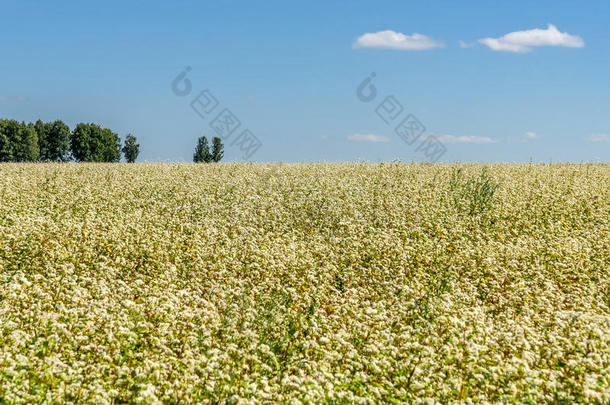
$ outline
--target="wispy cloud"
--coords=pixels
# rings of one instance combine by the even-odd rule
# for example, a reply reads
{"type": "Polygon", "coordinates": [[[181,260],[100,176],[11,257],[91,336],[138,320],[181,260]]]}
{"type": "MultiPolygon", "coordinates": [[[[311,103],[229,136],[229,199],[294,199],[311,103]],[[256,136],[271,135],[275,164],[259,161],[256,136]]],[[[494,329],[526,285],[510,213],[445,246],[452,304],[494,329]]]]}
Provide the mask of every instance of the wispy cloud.
{"type": "Polygon", "coordinates": [[[477,44],[473,43],[467,43],[461,40],[459,42],[460,47],[463,48],[471,48],[475,46],[477,44]]]}
{"type": "Polygon", "coordinates": [[[490,144],[497,143],[499,140],[492,138],[488,137],[466,136],[442,135],[437,138],[443,143],[452,144],[490,144]]]}
{"type": "Polygon", "coordinates": [[[547,29],[535,29],[519,31],[515,31],[498,38],[488,38],[480,39],[479,42],[487,46],[494,51],[504,51],[520,53],[530,52],[534,47],[545,46],[558,46],[574,48],[582,48],[585,44],[583,40],[580,36],[571,35],[566,32],[560,32],[554,25],[549,24],[547,29]]]}
{"type": "Polygon", "coordinates": [[[388,142],[391,140],[387,137],[382,135],[368,134],[354,134],[348,136],[347,139],[351,141],[360,142],[388,142]]]}
{"type": "Polygon", "coordinates": [[[594,134],[589,137],[589,141],[592,142],[598,143],[599,142],[610,142],[610,136],[609,134],[605,134],[601,133],[599,134],[594,134]]]}
{"type": "Polygon", "coordinates": [[[417,33],[408,35],[390,30],[386,30],[373,33],[366,33],[357,38],[353,45],[353,48],[379,48],[384,49],[407,50],[413,51],[418,50],[424,50],[444,47],[444,44],[425,35],[417,33]]]}
{"type": "Polygon", "coordinates": [[[523,138],[525,142],[532,140],[539,139],[541,136],[535,132],[529,131],[525,133],[523,138]]]}

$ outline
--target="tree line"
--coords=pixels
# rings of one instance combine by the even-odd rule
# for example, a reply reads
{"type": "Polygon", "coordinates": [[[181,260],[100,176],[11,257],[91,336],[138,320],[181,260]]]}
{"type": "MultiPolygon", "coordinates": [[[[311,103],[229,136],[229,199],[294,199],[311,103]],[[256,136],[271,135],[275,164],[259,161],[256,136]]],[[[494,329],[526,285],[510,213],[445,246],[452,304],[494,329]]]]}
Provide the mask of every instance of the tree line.
{"type": "MultiPolygon", "coordinates": [[[[43,122],[39,120],[34,123],[27,123],[9,119],[0,119],[0,162],[64,162],[68,161],[87,162],[119,162],[122,154],[127,162],[134,163],[139,153],[140,147],[135,136],[128,133],[122,145],[119,135],[111,130],[92,123],[80,123],[71,131],[69,127],[60,120],[52,122],[43,122]]],[[[205,136],[199,138],[193,157],[194,162],[201,163],[218,162],[224,157],[224,145],[219,137],[213,137],[211,148],[205,136]]]]}
{"type": "Polygon", "coordinates": [[[52,122],[43,122],[39,120],[34,123],[27,123],[9,119],[0,119],[0,162],[29,162],[44,161],[63,162],[72,160],[84,162],[119,162],[123,153],[127,162],[134,163],[138,155],[140,146],[135,136],[128,134],[122,145],[119,135],[107,128],[103,128],[93,123],[79,123],[72,132],[67,125],[59,120],[52,122]]]}

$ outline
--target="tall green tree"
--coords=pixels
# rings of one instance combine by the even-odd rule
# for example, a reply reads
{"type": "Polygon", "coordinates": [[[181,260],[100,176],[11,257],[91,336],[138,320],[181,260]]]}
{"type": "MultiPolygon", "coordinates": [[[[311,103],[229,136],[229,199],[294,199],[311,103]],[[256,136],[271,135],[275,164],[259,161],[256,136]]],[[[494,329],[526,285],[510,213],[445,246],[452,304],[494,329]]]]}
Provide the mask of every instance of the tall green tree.
{"type": "Polygon", "coordinates": [[[53,161],[64,161],[68,160],[69,154],[69,146],[70,128],[60,120],[57,120],[48,124],[48,129],[46,133],[46,138],[44,143],[45,147],[45,156],[40,155],[46,160],[53,161]]]}
{"type": "Polygon", "coordinates": [[[122,150],[126,160],[128,163],[132,163],[136,160],[139,153],[139,144],[135,142],[137,141],[136,137],[131,134],[128,134],[125,139],[124,145],[122,150]]]}
{"type": "Polygon", "coordinates": [[[38,160],[39,156],[39,152],[38,137],[33,124],[25,124],[23,121],[20,125],[19,137],[15,146],[14,153],[14,159],[19,162],[32,162],[38,160]]]}
{"type": "Polygon", "coordinates": [[[91,124],[79,123],[70,136],[70,147],[72,155],[77,161],[102,162],[116,162],[120,160],[121,154],[121,144],[119,135],[106,128],[102,128],[95,124],[91,124]]]}
{"type": "Polygon", "coordinates": [[[0,120],[0,148],[0,160],[5,161],[25,162],[30,161],[34,161],[38,159],[39,155],[38,137],[33,124],[28,124],[14,120],[0,120]]]}
{"type": "Polygon", "coordinates": [[[212,161],[217,162],[218,162],[223,158],[224,154],[224,145],[222,144],[222,140],[218,137],[214,137],[212,141],[212,161]]]}
{"type": "Polygon", "coordinates": [[[70,135],[70,150],[73,158],[78,161],[91,161],[92,133],[95,130],[91,127],[95,124],[89,124],[79,123],[70,135]]]}
{"type": "Polygon", "coordinates": [[[197,163],[209,162],[212,160],[212,156],[210,152],[207,137],[203,136],[198,139],[198,141],[193,158],[193,161],[197,163]]]}
{"type": "Polygon", "coordinates": [[[11,142],[10,134],[12,130],[12,126],[13,120],[0,120],[0,162],[9,162],[13,160],[13,154],[11,142]]]}
{"type": "Polygon", "coordinates": [[[47,123],[38,120],[34,125],[38,135],[40,150],[40,160],[47,161],[64,161],[68,160],[70,144],[69,142],[70,136],[70,130],[68,126],[59,120],[47,123]]]}
{"type": "Polygon", "coordinates": [[[40,160],[45,160],[46,154],[46,145],[45,145],[47,137],[48,124],[39,119],[35,122],[34,127],[37,133],[39,146],[40,156],[39,155],[40,160]]]}

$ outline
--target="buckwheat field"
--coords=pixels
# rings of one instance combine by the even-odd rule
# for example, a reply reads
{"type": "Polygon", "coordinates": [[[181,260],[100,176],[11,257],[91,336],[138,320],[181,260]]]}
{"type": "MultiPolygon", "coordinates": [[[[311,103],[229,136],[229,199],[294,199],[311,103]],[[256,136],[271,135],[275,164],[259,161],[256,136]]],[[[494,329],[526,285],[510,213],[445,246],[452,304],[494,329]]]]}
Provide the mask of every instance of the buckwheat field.
{"type": "Polygon", "coordinates": [[[427,165],[388,163],[376,164],[1,164],[0,175],[0,403],[357,403],[610,402],[610,164],[555,165],[427,165]]]}

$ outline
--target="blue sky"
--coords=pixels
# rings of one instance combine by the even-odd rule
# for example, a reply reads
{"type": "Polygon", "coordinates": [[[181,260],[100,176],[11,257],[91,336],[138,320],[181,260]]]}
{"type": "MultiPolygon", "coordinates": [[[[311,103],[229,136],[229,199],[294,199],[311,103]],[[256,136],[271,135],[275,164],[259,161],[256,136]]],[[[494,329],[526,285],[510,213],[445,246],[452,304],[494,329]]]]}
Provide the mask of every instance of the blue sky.
{"type": "Polygon", "coordinates": [[[225,141],[225,160],[293,161],[427,160],[418,144],[433,134],[446,150],[439,161],[521,162],[526,161],[610,161],[610,23],[610,2],[540,1],[536,2],[370,1],[247,2],[243,1],[152,1],[58,2],[1,0],[2,21],[0,28],[0,117],[29,121],[61,119],[73,128],[77,122],[96,122],[121,134],[134,133],[142,146],[139,160],[190,161],[197,137],[215,135],[210,122],[227,107],[241,124],[225,141]],[[410,146],[394,132],[397,123],[411,113],[426,129],[410,146]],[[205,88],[219,101],[217,107],[202,119],[189,105],[205,88]],[[404,112],[387,125],[375,111],[387,96],[394,96],[404,112]],[[377,98],[365,103],[356,96],[356,88],[373,72],[377,98]],[[172,80],[188,66],[191,93],[180,97],[172,91],[172,80]],[[256,151],[233,143],[246,128],[261,144],[256,151]]]}

